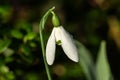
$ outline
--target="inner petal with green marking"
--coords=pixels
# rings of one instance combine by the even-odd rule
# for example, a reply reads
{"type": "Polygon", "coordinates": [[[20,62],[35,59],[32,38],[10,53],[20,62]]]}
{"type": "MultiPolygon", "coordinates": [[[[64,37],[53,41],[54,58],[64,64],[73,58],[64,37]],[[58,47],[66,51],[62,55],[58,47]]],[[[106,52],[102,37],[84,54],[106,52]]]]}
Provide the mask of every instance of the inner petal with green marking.
{"type": "Polygon", "coordinates": [[[56,41],[57,46],[58,45],[61,45],[62,44],[61,40],[60,40],[56,41]]]}

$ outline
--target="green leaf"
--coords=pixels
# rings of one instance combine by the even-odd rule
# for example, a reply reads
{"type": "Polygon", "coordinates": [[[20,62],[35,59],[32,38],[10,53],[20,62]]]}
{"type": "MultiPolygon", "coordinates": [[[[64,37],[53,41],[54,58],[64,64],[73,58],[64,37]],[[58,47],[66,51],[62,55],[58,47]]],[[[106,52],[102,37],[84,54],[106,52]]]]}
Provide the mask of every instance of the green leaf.
{"type": "Polygon", "coordinates": [[[24,54],[25,56],[29,56],[31,52],[31,51],[29,47],[25,45],[21,45],[21,50],[24,54]]]}
{"type": "Polygon", "coordinates": [[[32,42],[28,43],[30,44],[30,47],[36,47],[38,45],[36,43],[32,42]]]}
{"type": "Polygon", "coordinates": [[[30,47],[26,45],[21,45],[21,50],[23,54],[18,55],[23,59],[21,60],[23,60],[29,64],[31,64],[33,61],[33,56],[32,56],[30,47]]]}
{"type": "Polygon", "coordinates": [[[32,24],[31,24],[28,22],[22,19],[23,20],[18,20],[15,25],[18,29],[23,30],[28,33],[32,31],[33,29],[32,28],[32,24]]]}
{"type": "Polygon", "coordinates": [[[76,44],[78,48],[79,58],[79,63],[81,67],[82,67],[85,74],[87,78],[87,80],[95,80],[95,72],[94,68],[94,66],[95,68],[94,63],[92,59],[92,56],[89,54],[91,54],[87,48],[82,44],[77,41],[76,40],[76,44]]]}
{"type": "Polygon", "coordinates": [[[8,47],[10,45],[11,41],[9,40],[0,40],[0,53],[4,52],[8,47]]]}
{"type": "MultiPolygon", "coordinates": [[[[11,73],[13,72],[9,70],[9,66],[8,68],[7,66],[3,64],[4,65],[0,65],[0,74],[2,74],[5,79],[2,80],[14,80],[15,77],[13,73],[11,73]]],[[[0,80],[1,80],[1,76],[0,75],[0,80]]]]}
{"type": "Polygon", "coordinates": [[[36,37],[36,33],[32,32],[28,33],[26,36],[25,34],[24,41],[25,42],[27,42],[27,40],[32,40],[36,37]]]}
{"type": "Polygon", "coordinates": [[[23,34],[19,31],[17,30],[13,30],[12,29],[11,34],[14,38],[21,39],[23,38],[23,34]]]}
{"type": "Polygon", "coordinates": [[[0,6],[0,18],[2,18],[2,21],[8,21],[10,18],[12,12],[12,8],[9,6],[0,6]]]}
{"type": "Polygon", "coordinates": [[[112,76],[109,65],[106,54],[106,42],[104,41],[102,41],[100,47],[98,54],[98,56],[96,66],[96,70],[97,74],[96,77],[97,79],[95,80],[111,80],[112,79],[111,75],[112,76]]]}
{"type": "Polygon", "coordinates": [[[39,75],[35,73],[28,73],[27,75],[26,73],[25,80],[40,80],[39,75]]]}
{"type": "Polygon", "coordinates": [[[8,48],[4,51],[3,55],[4,53],[5,57],[11,57],[9,56],[13,55],[14,52],[15,51],[9,48],[8,48]]]}
{"type": "Polygon", "coordinates": [[[9,72],[9,68],[8,67],[4,65],[0,65],[0,72],[3,73],[8,73],[9,72]]]}

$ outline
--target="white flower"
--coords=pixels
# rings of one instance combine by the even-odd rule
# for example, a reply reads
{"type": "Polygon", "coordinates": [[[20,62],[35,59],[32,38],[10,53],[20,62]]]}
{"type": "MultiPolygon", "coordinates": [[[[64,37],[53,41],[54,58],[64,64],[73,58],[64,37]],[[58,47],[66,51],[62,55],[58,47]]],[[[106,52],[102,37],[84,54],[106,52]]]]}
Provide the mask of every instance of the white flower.
{"type": "Polygon", "coordinates": [[[62,26],[58,26],[60,27],[54,27],[50,36],[47,43],[46,50],[46,59],[48,64],[51,65],[53,64],[55,57],[55,56],[56,43],[59,45],[61,45],[65,53],[68,57],[69,58],[75,62],[78,62],[78,54],[77,49],[74,43],[72,38],[71,37],[68,32],[66,32],[62,26]]]}

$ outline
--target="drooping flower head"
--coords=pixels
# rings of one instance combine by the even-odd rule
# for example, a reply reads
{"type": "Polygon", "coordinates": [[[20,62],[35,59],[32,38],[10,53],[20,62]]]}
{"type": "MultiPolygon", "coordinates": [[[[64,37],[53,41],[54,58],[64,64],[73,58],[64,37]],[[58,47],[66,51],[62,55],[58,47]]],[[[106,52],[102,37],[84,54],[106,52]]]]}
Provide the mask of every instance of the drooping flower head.
{"type": "Polygon", "coordinates": [[[50,65],[52,65],[54,61],[55,57],[55,54],[56,44],[61,45],[62,48],[65,53],[68,57],[69,58],[73,61],[76,62],[78,62],[78,52],[76,47],[74,43],[74,41],[68,32],[66,31],[65,30],[60,24],[58,17],[53,13],[55,12],[52,12],[53,14],[52,20],[54,27],[50,36],[47,43],[46,50],[46,55],[47,63],[50,65]]]}

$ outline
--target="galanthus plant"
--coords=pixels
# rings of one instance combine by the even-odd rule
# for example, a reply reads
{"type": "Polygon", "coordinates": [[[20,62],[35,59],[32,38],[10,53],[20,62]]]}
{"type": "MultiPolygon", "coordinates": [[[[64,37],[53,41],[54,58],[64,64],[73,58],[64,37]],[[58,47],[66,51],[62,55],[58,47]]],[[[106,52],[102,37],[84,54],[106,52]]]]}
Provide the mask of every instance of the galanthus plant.
{"type": "Polygon", "coordinates": [[[76,62],[78,62],[78,52],[73,40],[70,34],[64,29],[62,25],[61,26],[58,18],[54,12],[53,13],[53,9],[56,7],[52,7],[54,8],[49,9],[42,18],[40,22],[39,28],[40,38],[41,45],[43,58],[45,65],[46,73],[47,71],[48,80],[52,80],[49,69],[47,64],[52,65],[54,61],[55,57],[55,53],[56,45],[57,44],[62,46],[63,50],[68,57],[69,58],[73,61],[76,62]],[[52,22],[54,26],[54,27],[51,34],[49,38],[46,46],[46,51],[45,49],[43,37],[42,31],[44,28],[45,23],[47,19],[50,14],[52,14],[52,22]]]}
{"type": "Polygon", "coordinates": [[[95,65],[94,62],[94,61],[89,50],[81,43],[76,40],[75,42],[76,44],[75,46],[74,41],[70,34],[66,31],[60,23],[58,18],[54,12],[55,11],[53,11],[55,7],[54,7],[50,9],[49,9],[42,18],[40,22],[39,28],[40,38],[41,45],[43,58],[45,66],[46,72],[47,72],[48,80],[52,80],[48,66],[48,64],[51,65],[53,64],[55,58],[55,54],[56,44],[61,46],[64,52],[67,56],[70,59],[75,62],[79,62],[78,63],[81,67],[79,68],[82,68],[86,76],[86,79],[89,80],[113,80],[113,78],[112,74],[110,70],[109,64],[107,58],[106,51],[107,53],[106,48],[106,43],[105,41],[101,41],[100,50],[99,48],[98,57],[95,65]],[[46,46],[46,50],[44,44],[44,40],[42,32],[43,28],[44,30],[45,22],[46,22],[48,17],[51,13],[52,15],[52,20],[53,26],[54,26],[50,36],[48,39],[47,45],[46,46]],[[78,53],[79,53],[80,61],[79,61],[78,57],[78,53]],[[77,49],[76,47],[77,44],[77,49]]]}
{"type": "Polygon", "coordinates": [[[50,36],[47,43],[46,50],[46,55],[47,63],[50,65],[52,65],[54,61],[55,57],[55,51],[56,45],[54,44],[62,45],[60,46],[64,49],[63,50],[68,57],[69,58],[75,62],[78,62],[78,52],[73,40],[71,36],[63,27],[64,26],[61,26],[59,21],[58,18],[54,12],[52,12],[53,15],[52,20],[54,27],[50,36]]]}

